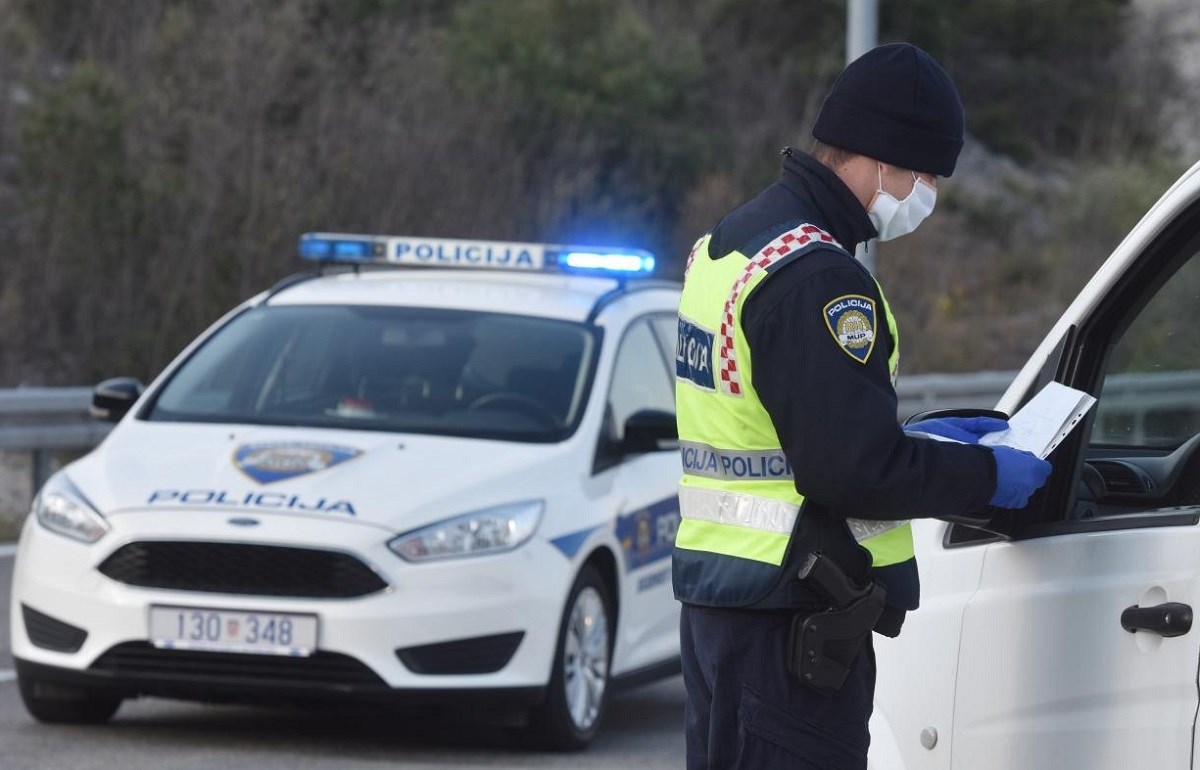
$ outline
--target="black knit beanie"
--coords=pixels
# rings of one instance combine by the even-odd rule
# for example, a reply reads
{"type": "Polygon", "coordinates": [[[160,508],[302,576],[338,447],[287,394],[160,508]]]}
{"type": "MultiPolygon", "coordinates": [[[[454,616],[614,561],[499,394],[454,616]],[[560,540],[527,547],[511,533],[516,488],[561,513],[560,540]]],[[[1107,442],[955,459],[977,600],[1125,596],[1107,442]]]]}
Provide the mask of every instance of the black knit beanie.
{"type": "Polygon", "coordinates": [[[813,136],[822,142],[906,169],[948,177],[952,174],[963,143],[964,119],[960,98],[950,77],[928,53],[908,43],[894,43],[875,48],[849,64],[837,79],[826,97],[812,130],[813,136]]]}

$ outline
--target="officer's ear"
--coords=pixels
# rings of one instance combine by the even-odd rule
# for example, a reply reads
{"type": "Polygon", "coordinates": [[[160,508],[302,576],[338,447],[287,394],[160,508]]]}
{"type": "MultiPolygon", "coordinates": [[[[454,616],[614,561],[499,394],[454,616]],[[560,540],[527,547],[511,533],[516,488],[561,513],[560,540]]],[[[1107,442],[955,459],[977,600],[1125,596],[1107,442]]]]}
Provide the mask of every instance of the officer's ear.
{"type": "Polygon", "coordinates": [[[836,174],[856,196],[865,209],[869,208],[878,188],[882,174],[881,161],[859,154],[852,154],[852,156],[834,170],[836,174]]]}
{"type": "Polygon", "coordinates": [[[905,179],[911,180],[913,172],[895,165],[881,161],[877,161],[880,174],[882,177],[885,185],[890,181],[894,184],[905,179]]]}

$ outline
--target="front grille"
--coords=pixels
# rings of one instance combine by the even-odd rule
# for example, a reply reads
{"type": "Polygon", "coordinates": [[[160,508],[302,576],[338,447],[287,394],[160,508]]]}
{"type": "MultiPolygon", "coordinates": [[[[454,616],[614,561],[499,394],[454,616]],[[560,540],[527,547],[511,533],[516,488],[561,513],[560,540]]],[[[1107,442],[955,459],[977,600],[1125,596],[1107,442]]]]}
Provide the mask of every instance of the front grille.
{"type": "Polygon", "coordinates": [[[123,546],[108,557],[98,568],[101,573],[116,581],[135,586],[175,590],[268,596],[323,598],[350,598],[375,593],[388,585],[363,562],[351,555],[332,551],[265,545],[205,542],[135,542],[123,546]]]}
{"type": "Polygon", "coordinates": [[[498,635],[479,637],[412,647],[396,650],[396,654],[403,664],[414,673],[432,675],[459,675],[492,673],[498,671],[508,664],[524,636],[524,632],[514,632],[498,635]]]}
{"type": "Polygon", "coordinates": [[[31,643],[37,647],[58,652],[75,653],[81,648],[88,635],[85,630],[49,616],[21,603],[22,615],[27,635],[31,643]]]}
{"type": "Polygon", "coordinates": [[[128,642],[111,647],[93,663],[91,670],[108,674],[125,681],[159,682],[165,686],[185,680],[199,682],[211,686],[264,687],[294,687],[309,690],[336,690],[344,688],[386,688],[386,684],[371,669],[353,657],[320,650],[307,657],[296,657],[164,649],[156,648],[147,642],[128,642]]]}

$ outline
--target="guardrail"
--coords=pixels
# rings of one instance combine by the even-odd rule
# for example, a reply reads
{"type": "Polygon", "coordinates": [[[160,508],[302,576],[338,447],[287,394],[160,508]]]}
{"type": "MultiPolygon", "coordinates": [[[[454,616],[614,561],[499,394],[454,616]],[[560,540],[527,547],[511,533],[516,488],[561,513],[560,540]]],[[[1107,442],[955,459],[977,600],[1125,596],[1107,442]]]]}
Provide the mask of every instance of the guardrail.
{"type": "Polygon", "coordinates": [[[39,488],[51,472],[51,456],[54,451],[68,449],[86,449],[97,445],[111,428],[110,424],[94,421],[88,414],[92,389],[85,387],[61,388],[39,388],[0,389],[0,451],[29,451],[32,455],[32,474],[33,490],[39,488]]]}
{"type": "MultiPolygon", "coordinates": [[[[88,411],[92,391],[90,387],[0,389],[0,451],[31,452],[33,457],[32,481],[34,490],[40,487],[52,470],[50,459],[54,451],[68,449],[88,449],[98,444],[113,426],[90,419],[88,411]]],[[[917,375],[901,378],[897,390],[900,401],[899,416],[903,418],[920,411],[934,408],[991,407],[1015,375],[1011,372],[977,372],[968,374],[939,374],[917,375]]]]}
{"type": "MultiPolygon", "coordinates": [[[[39,388],[0,389],[0,452],[29,452],[33,454],[30,498],[52,472],[51,456],[54,451],[91,448],[98,444],[113,426],[89,418],[91,387],[39,388]]],[[[1093,434],[1111,442],[1138,444],[1200,430],[1200,370],[1157,373],[1115,375],[1105,380],[1104,397],[1093,434]]],[[[899,418],[904,419],[918,412],[936,408],[989,408],[994,405],[1013,379],[1015,372],[988,371],[963,374],[927,374],[902,377],[897,386],[899,418]]]]}
{"type": "Polygon", "coordinates": [[[961,374],[925,374],[900,377],[896,387],[898,399],[898,417],[903,420],[921,411],[946,408],[990,408],[994,406],[1016,375],[1016,371],[981,371],[961,374]]]}

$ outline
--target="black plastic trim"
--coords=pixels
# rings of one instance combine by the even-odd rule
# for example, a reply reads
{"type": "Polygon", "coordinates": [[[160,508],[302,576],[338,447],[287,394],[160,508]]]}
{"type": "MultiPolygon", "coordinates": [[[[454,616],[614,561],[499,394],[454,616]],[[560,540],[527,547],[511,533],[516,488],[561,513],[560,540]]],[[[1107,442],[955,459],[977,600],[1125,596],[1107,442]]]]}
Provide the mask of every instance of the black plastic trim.
{"type": "Polygon", "coordinates": [[[952,522],[945,530],[942,541],[942,548],[949,550],[977,546],[1008,541],[1008,537],[972,525],[959,522],[952,522]],[[978,537],[967,539],[956,540],[955,535],[975,532],[980,533],[978,537]]]}
{"type": "Polygon", "coordinates": [[[379,573],[355,554],[337,550],[239,542],[134,540],[115,549],[95,569],[110,579],[128,585],[165,590],[244,595],[336,599],[353,599],[376,594],[387,589],[389,584],[379,573]]]}
{"type": "Polygon", "coordinates": [[[601,312],[618,299],[640,291],[655,290],[679,291],[683,287],[680,283],[662,279],[618,279],[617,286],[598,297],[584,322],[587,325],[593,325],[601,312]]]}
{"type": "Polygon", "coordinates": [[[306,271],[290,275],[280,280],[268,289],[265,296],[260,304],[264,304],[283,291],[294,286],[312,279],[318,278],[324,275],[321,271],[306,271]]]}
{"type": "Polygon", "coordinates": [[[1200,523],[1200,508],[1190,507],[1178,510],[1163,509],[1071,520],[1034,524],[1029,527],[1014,539],[1027,539],[1079,533],[1102,532],[1163,527],[1194,526],[1200,523]]]}
{"type": "Polygon", "coordinates": [[[622,693],[664,679],[677,675],[682,673],[681,657],[676,657],[671,659],[630,671],[611,677],[610,682],[610,691],[614,693],[622,693]]]}
{"type": "Polygon", "coordinates": [[[1012,540],[1016,541],[1046,537],[1083,533],[1180,526],[1194,526],[1200,523],[1200,510],[1188,507],[1187,512],[1160,510],[1131,513],[1037,524],[1031,525],[1015,536],[1008,537],[957,522],[946,529],[942,544],[944,549],[954,549],[984,545],[1012,540]],[[953,541],[951,535],[961,527],[981,532],[985,536],[965,541],[953,541]]]}
{"type": "Polygon", "coordinates": [[[508,633],[469,638],[396,649],[395,654],[404,666],[414,673],[425,675],[472,675],[494,673],[503,669],[512,659],[525,635],[522,630],[508,633]]]}
{"type": "Polygon", "coordinates": [[[62,653],[74,653],[81,649],[89,634],[86,630],[36,610],[22,602],[21,607],[23,621],[28,639],[36,647],[62,653]]]}
{"type": "Polygon", "coordinates": [[[14,666],[20,678],[84,686],[118,693],[125,697],[151,696],[193,701],[261,704],[289,703],[312,701],[368,701],[400,706],[429,706],[467,703],[473,706],[529,707],[542,702],[547,694],[544,686],[492,688],[391,688],[381,681],[376,685],[358,685],[324,686],[303,682],[266,683],[238,678],[219,678],[185,671],[166,673],[160,671],[152,674],[125,674],[118,672],[68,669],[14,658],[14,666]]]}

